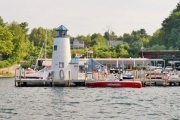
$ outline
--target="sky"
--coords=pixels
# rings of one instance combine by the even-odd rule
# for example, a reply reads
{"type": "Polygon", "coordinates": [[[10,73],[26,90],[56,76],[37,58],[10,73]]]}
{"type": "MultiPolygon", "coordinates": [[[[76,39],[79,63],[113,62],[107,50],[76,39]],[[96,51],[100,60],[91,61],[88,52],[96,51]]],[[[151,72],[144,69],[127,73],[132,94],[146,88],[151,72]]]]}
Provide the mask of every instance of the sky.
{"type": "Polygon", "coordinates": [[[28,22],[29,34],[33,28],[38,28],[40,27],[50,29],[57,28],[61,25],[63,25],[68,29],[68,33],[71,37],[75,37],[79,35],[85,35],[83,36],[91,35],[95,33],[100,33],[102,36],[109,29],[114,32],[117,36],[121,36],[125,33],[130,33],[134,30],[136,31],[142,29],[146,30],[147,34],[152,35],[157,29],[161,28],[161,24],[165,18],[167,18],[171,13],[173,9],[175,9],[177,4],[180,0],[0,0],[0,15],[2,19],[6,22],[10,23],[14,21],[19,23],[24,22],[28,22]]]}

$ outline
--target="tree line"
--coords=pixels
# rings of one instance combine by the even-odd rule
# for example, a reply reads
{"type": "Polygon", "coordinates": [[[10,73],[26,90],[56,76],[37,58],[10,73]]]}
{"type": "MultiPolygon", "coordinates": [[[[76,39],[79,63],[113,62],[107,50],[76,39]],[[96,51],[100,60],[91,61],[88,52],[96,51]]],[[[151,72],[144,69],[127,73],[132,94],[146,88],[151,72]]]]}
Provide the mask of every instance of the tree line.
{"type": "MultiPolygon", "coordinates": [[[[114,31],[111,30],[110,26],[108,26],[106,31],[103,36],[99,33],[95,33],[91,35],[90,34],[85,36],[83,35],[79,35],[75,37],[68,35],[72,40],[74,38],[83,40],[86,47],[83,49],[71,49],[71,57],[75,57],[76,52],[84,55],[84,57],[87,57],[87,50],[93,50],[93,57],[98,58],[116,58],[120,57],[123,58],[136,57],[140,57],[139,53],[142,49],[145,50],[180,50],[180,3],[177,3],[177,6],[171,12],[169,16],[162,21],[162,27],[155,31],[152,36],[147,34],[145,29],[134,30],[130,33],[125,33],[121,36],[116,35],[114,31]],[[110,40],[122,41],[116,46],[108,46],[106,42],[110,40]]],[[[0,68],[9,66],[13,64],[19,63],[22,61],[27,61],[31,64],[36,62],[34,61],[39,57],[44,58],[45,56],[44,51],[45,49],[41,49],[46,47],[46,57],[51,59],[52,55],[53,45],[53,40],[56,35],[56,28],[46,29],[41,27],[37,28],[33,28],[28,35],[29,28],[28,27],[28,23],[26,22],[19,23],[14,21],[10,23],[4,22],[3,18],[0,15],[0,53],[3,57],[3,60],[0,61],[0,68]]]]}

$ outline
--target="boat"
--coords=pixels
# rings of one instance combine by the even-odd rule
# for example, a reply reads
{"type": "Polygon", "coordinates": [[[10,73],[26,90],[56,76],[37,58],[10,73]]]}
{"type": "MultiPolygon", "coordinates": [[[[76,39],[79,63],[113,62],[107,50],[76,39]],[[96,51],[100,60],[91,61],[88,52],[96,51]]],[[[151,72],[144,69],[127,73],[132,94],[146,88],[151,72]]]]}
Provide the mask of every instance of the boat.
{"type": "Polygon", "coordinates": [[[44,68],[34,73],[28,74],[24,71],[23,71],[21,76],[22,78],[31,79],[47,79],[47,78],[51,72],[51,66],[45,66],[44,68]]]}
{"type": "Polygon", "coordinates": [[[115,76],[113,79],[113,77],[111,77],[115,75],[113,75],[112,74],[110,78],[108,78],[104,81],[94,81],[86,82],[86,86],[89,87],[100,87],[104,88],[102,87],[118,88],[142,88],[142,83],[139,81],[129,81],[125,80],[123,81],[119,81],[119,78],[115,76]]]}
{"type": "Polygon", "coordinates": [[[154,67],[153,69],[149,69],[146,73],[146,78],[149,79],[162,79],[163,77],[163,68],[161,67],[154,67]]]}
{"type": "Polygon", "coordinates": [[[26,72],[26,74],[34,74],[36,71],[32,69],[28,68],[26,72]]]}
{"type": "Polygon", "coordinates": [[[161,73],[149,73],[151,74],[147,74],[146,77],[148,79],[162,79],[163,78],[163,74],[161,73]]]}
{"type": "Polygon", "coordinates": [[[104,87],[119,88],[141,88],[142,87],[142,83],[139,81],[97,81],[93,82],[87,82],[86,85],[88,87],[104,87]]]}

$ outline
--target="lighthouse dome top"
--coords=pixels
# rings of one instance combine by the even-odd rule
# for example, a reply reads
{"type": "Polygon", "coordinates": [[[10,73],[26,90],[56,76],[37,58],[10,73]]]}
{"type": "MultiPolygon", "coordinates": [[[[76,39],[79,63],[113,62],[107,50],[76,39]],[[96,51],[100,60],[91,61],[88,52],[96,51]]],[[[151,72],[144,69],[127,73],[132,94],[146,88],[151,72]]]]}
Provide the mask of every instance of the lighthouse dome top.
{"type": "Polygon", "coordinates": [[[68,31],[68,29],[64,26],[63,25],[59,26],[56,30],[57,31],[68,31]]]}
{"type": "Polygon", "coordinates": [[[59,26],[56,30],[57,32],[57,36],[55,37],[67,37],[67,33],[68,29],[64,26],[63,25],[59,26]]]}

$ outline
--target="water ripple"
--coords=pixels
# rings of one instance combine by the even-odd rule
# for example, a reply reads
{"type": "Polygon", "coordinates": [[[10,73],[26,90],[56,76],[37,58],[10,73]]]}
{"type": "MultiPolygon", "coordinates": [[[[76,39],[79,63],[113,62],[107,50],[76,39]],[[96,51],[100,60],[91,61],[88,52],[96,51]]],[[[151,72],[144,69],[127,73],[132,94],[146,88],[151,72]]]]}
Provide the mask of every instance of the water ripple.
{"type": "Polygon", "coordinates": [[[27,119],[50,120],[48,119],[58,120],[60,119],[65,120],[69,119],[70,120],[87,120],[96,119],[105,120],[109,119],[114,120],[124,119],[128,120],[142,120],[149,119],[160,120],[164,119],[169,120],[180,120],[179,110],[180,112],[180,98],[179,87],[148,87],[139,89],[129,88],[117,89],[107,88],[97,88],[75,87],[19,87],[15,87],[13,79],[0,79],[0,119],[21,120],[27,119]]]}

